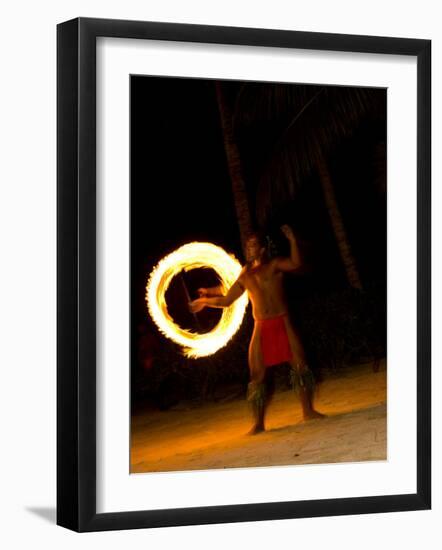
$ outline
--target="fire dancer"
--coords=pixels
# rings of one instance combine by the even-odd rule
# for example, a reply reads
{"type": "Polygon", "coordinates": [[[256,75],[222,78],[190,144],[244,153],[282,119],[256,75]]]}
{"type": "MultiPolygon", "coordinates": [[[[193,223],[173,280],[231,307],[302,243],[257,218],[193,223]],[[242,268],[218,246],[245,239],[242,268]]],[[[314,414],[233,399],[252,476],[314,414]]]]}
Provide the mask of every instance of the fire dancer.
{"type": "Polygon", "coordinates": [[[248,359],[250,375],[247,397],[254,415],[254,424],[249,434],[253,435],[265,430],[265,413],[273,392],[272,378],[267,368],[286,362],[290,363],[293,385],[299,391],[304,420],[324,417],[313,408],[314,375],[308,366],[304,349],[298,333],[290,322],[283,286],[283,273],[298,272],[302,267],[301,255],[292,229],[286,224],[280,228],[290,243],[290,256],[269,259],[263,240],[259,234],[253,233],[248,239],[246,245],[247,262],[235,283],[231,286],[226,295],[222,294],[219,288],[209,289],[199,289],[199,298],[189,303],[191,311],[197,313],[205,307],[227,308],[247,290],[252,306],[252,312],[254,320],[254,328],[249,347],[248,359]]]}

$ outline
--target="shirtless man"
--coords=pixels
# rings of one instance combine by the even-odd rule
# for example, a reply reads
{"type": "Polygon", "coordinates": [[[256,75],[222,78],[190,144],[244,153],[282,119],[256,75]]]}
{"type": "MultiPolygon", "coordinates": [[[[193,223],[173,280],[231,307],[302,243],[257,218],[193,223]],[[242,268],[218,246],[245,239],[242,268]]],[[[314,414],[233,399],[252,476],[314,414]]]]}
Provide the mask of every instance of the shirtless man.
{"type": "Polygon", "coordinates": [[[267,258],[265,246],[257,234],[252,234],[247,241],[246,249],[247,261],[238,278],[225,295],[221,294],[219,288],[199,289],[200,297],[189,304],[192,312],[201,311],[204,307],[227,308],[247,290],[251,302],[254,321],[254,328],[249,348],[248,359],[250,375],[247,398],[251,405],[254,417],[254,424],[249,433],[253,435],[265,430],[265,412],[272,394],[267,368],[287,361],[291,365],[294,384],[299,390],[304,420],[325,416],[313,409],[313,396],[314,382],[313,375],[307,364],[304,348],[298,334],[290,322],[283,286],[283,273],[298,272],[302,267],[300,252],[293,232],[287,224],[280,227],[290,244],[290,257],[267,258]]]}

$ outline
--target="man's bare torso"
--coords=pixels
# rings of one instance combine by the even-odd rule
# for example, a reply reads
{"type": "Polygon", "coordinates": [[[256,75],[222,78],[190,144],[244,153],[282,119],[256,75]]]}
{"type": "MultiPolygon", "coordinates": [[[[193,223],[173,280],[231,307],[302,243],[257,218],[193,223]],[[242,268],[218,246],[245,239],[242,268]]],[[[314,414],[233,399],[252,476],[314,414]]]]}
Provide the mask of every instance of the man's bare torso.
{"type": "Polygon", "coordinates": [[[283,283],[283,273],[276,271],[273,262],[270,261],[259,265],[255,267],[247,266],[241,276],[240,281],[248,293],[252,306],[252,310],[254,319],[264,319],[287,313],[287,308],[283,283]]]}

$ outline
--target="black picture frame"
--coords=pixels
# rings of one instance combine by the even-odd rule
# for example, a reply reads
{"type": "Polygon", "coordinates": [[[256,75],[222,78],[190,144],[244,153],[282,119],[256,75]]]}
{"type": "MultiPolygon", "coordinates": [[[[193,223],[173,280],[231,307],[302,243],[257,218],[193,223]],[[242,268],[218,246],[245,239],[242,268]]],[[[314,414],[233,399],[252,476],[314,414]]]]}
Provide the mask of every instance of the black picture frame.
{"type": "Polygon", "coordinates": [[[431,417],[430,320],[431,172],[431,40],[332,34],[293,31],[83,18],[79,18],[57,25],[57,231],[57,518],[57,524],[78,532],[249,521],[418,510],[430,509],[431,504],[431,417]],[[106,37],[291,48],[344,52],[391,54],[417,57],[417,397],[417,493],[365,497],[234,505],[108,513],[96,513],[96,198],[96,37],[106,37]]]}

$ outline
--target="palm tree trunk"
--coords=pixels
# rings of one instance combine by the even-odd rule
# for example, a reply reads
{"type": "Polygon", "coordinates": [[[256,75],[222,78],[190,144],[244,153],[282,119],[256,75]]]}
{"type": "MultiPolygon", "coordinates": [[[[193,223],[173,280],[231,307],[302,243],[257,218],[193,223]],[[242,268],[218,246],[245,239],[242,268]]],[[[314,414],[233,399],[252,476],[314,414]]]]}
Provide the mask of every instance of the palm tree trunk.
{"type": "Polygon", "coordinates": [[[242,173],[239,151],[236,143],[234,139],[232,121],[232,113],[224,94],[221,82],[215,82],[218,105],[226,155],[228,168],[231,180],[232,190],[233,194],[243,253],[245,255],[245,248],[247,237],[252,229],[251,215],[249,205],[245,184],[242,173]]]}
{"type": "Polygon", "coordinates": [[[323,157],[318,164],[318,171],[326,205],[330,218],[331,223],[339,251],[346,273],[349,284],[355,288],[362,289],[362,285],[354,257],[352,253],[351,249],[345,229],[342,217],[339,210],[333,185],[331,179],[330,174],[326,160],[323,157]]]}

